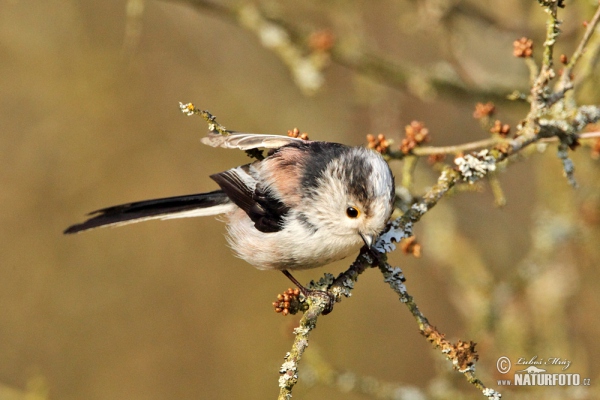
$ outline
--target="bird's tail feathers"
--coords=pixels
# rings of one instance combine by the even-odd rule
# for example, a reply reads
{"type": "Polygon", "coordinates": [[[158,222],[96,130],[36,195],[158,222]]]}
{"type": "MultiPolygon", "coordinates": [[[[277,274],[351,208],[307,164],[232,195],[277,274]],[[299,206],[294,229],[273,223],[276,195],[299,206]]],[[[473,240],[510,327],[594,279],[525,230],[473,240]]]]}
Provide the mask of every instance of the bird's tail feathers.
{"type": "Polygon", "coordinates": [[[235,206],[221,189],[213,192],[141,201],[114,206],[91,212],[89,219],[82,223],[71,226],[64,231],[65,235],[105,226],[119,226],[154,219],[168,219],[216,215],[231,211],[235,206]]]}

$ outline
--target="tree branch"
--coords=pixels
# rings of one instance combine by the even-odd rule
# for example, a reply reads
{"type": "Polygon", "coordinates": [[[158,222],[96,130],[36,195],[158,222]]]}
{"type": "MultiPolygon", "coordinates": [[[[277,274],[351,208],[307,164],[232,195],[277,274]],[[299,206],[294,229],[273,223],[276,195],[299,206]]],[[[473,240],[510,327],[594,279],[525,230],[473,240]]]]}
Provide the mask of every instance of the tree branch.
{"type": "MultiPolygon", "coordinates": [[[[265,46],[275,52],[290,70],[297,84],[307,95],[319,89],[322,83],[322,72],[327,65],[327,57],[318,57],[310,47],[308,38],[312,32],[307,32],[287,22],[268,16],[257,7],[249,3],[242,6],[228,6],[204,0],[165,0],[188,4],[197,9],[211,12],[229,22],[247,29],[255,34],[265,46]]],[[[498,102],[507,102],[508,87],[480,87],[468,84],[459,80],[457,74],[443,75],[432,73],[423,73],[423,68],[390,61],[363,48],[353,48],[350,52],[343,43],[334,42],[328,52],[331,60],[339,65],[344,66],[387,86],[406,91],[417,97],[428,91],[423,88],[428,87],[445,96],[469,100],[484,98],[498,102]]]]}
{"type": "Polygon", "coordinates": [[[557,91],[563,93],[573,87],[571,74],[573,69],[579,61],[585,50],[600,21],[600,4],[592,19],[588,24],[583,37],[568,63],[564,69],[557,86],[557,91]]]}

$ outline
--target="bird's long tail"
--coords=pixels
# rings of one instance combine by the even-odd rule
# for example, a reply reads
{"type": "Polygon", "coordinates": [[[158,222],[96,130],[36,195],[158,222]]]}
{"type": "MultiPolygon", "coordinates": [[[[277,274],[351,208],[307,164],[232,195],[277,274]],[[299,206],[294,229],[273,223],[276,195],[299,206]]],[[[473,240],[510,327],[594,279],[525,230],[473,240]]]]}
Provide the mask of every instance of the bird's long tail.
{"type": "Polygon", "coordinates": [[[71,226],[64,231],[65,235],[105,226],[118,226],[147,220],[192,217],[214,215],[229,212],[236,207],[222,190],[218,190],[213,192],[141,201],[114,206],[91,212],[89,219],[82,223],[71,226]]]}

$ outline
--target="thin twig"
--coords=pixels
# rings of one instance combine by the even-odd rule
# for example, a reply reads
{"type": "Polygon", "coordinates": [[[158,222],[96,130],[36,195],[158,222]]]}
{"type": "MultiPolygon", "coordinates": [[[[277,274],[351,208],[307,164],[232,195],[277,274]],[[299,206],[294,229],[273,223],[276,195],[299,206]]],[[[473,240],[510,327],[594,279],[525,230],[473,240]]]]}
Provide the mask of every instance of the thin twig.
{"type": "MultiPolygon", "coordinates": [[[[499,144],[508,144],[512,143],[512,139],[506,139],[498,137],[492,137],[492,138],[450,146],[429,146],[417,147],[412,150],[410,154],[418,156],[426,156],[440,154],[455,154],[455,155],[480,149],[489,148],[499,144]]],[[[579,134],[577,137],[581,140],[596,138],[600,137],[600,131],[588,132],[579,134]]],[[[402,159],[406,157],[406,155],[398,151],[396,151],[385,153],[389,158],[396,159],[402,159]]],[[[560,138],[554,137],[548,137],[546,138],[542,138],[538,141],[546,143],[558,142],[560,138]]]]}
{"type": "Polygon", "coordinates": [[[545,8],[547,13],[550,15],[547,23],[546,36],[544,44],[544,49],[541,68],[539,73],[531,88],[531,105],[530,112],[527,117],[527,135],[534,135],[536,120],[546,108],[546,103],[549,93],[548,84],[555,75],[553,68],[553,57],[554,47],[556,40],[560,33],[559,27],[560,23],[557,16],[557,1],[550,1],[546,2],[538,0],[545,8]]]}
{"type": "Polygon", "coordinates": [[[499,143],[505,142],[507,140],[497,137],[492,137],[492,138],[451,146],[441,146],[437,147],[433,146],[418,147],[413,150],[413,154],[420,156],[425,156],[437,154],[457,154],[471,151],[483,148],[487,148],[499,143]]]}
{"type": "MultiPolygon", "coordinates": [[[[579,66],[579,70],[577,74],[574,78],[573,85],[576,87],[580,86],[584,82],[585,82],[591,77],[594,72],[600,58],[600,35],[593,35],[588,44],[583,55],[581,60],[578,64],[579,66]]],[[[600,30],[597,26],[596,30],[600,30]]]]}
{"type": "Polygon", "coordinates": [[[445,335],[441,333],[434,327],[420,310],[413,297],[408,293],[404,284],[404,278],[399,268],[394,268],[385,263],[380,263],[379,267],[384,277],[384,281],[399,295],[401,302],[405,304],[415,319],[421,332],[435,347],[440,349],[452,363],[455,369],[464,375],[468,382],[478,388],[483,394],[489,398],[499,398],[500,394],[494,390],[486,387],[482,381],[476,376],[474,363],[478,358],[475,348],[475,343],[459,341],[456,343],[452,343],[445,339],[445,335]]]}
{"type": "Polygon", "coordinates": [[[530,57],[528,57],[524,59],[529,71],[529,80],[531,85],[535,84],[536,78],[537,78],[539,74],[539,70],[537,65],[535,61],[530,57]]]}
{"type": "MultiPolygon", "coordinates": [[[[208,126],[208,130],[211,132],[217,132],[221,135],[228,135],[234,132],[229,130],[219,123],[217,122],[216,117],[206,110],[202,110],[197,108],[191,103],[184,104],[180,102],[180,110],[189,116],[194,114],[199,115],[207,122],[208,126]]],[[[265,159],[262,150],[256,148],[244,150],[249,157],[259,160],[265,159]]]]}
{"type": "Polygon", "coordinates": [[[401,183],[402,186],[410,191],[412,187],[414,171],[416,167],[418,161],[418,157],[412,156],[405,156],[404,159],[402,174],[401,183]]]}
{"type": "Polygon", "coordinates": [[[583,54],[590,39],[594,33],[600,21],[600,5],[599,5],[592,19],[588,24],[583,37],[568,63],[564,69],[557,88],[558,91],[565,91],[567,87],[572,86],[571,79],[571,72],[583,54]]]}

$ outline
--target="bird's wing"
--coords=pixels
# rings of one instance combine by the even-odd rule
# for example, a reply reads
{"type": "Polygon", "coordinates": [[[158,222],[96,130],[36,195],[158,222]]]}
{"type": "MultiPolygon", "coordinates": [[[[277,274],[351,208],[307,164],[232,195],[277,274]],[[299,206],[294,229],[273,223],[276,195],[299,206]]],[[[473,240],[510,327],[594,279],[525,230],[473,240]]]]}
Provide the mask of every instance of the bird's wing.
{"type": "Polygon", "coordinates": [[[201,139],[201,142],[205,144],[213,147],[234,148],[244,150],[248,150],[258,148],[268,148],[266,149],[278,148],[291,143],[298,142],[306,142],[302,139],[278,135],[272,135],[245,133],[233,133],[229,135],[222,135],[211,131],[207,136],[201,139]]]}
{"type": "Polygon", "coordinates": [[[290,209],[268,191],[264,190],[256,181],[249,172],[250,165],[240,166],[227,171],[212,175],[210,176],[221,188],[232,201],[245,212],[254,223],[255,227],[260,231],[265,232],[276,232],[282,229],[283,219],[290,209]]]}

